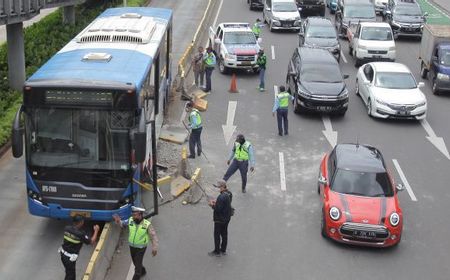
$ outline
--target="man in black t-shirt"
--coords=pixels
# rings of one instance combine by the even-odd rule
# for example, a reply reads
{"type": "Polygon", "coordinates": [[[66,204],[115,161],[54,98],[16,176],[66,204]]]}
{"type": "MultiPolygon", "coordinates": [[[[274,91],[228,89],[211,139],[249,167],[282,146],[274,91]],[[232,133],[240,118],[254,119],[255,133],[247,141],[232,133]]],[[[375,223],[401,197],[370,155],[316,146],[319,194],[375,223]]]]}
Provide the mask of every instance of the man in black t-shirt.
{"type": "Polygon", "coordinates": [[[80,215],[73,216],[73,225],[64,227],[64,237],[62,246],[58,250],[61,256],[61,260],[65,268],[66,275],[64,279],[67,280],[76,280],[76,262],[79,253],[83,244],[93,244],[96,242],[100,227],[95,224],[93,228],[94,232],[91,238],[86,233],[82,228],[84,224],[84,217],[80,215]]]}
{"type": "Polygon", "coordinates": [[[214,186],[220,189],[220,193],[216,200],[209,201],[208,203],[213,209],[214,233],[214,237],[215,249],[208,254],[212,256],[218,256],[226,254],[228,234],[228,225],[232,215],[232,209],[231,205],[232,199],[232,194],[227,188],[225,180],[219,180],[214,186]]]}

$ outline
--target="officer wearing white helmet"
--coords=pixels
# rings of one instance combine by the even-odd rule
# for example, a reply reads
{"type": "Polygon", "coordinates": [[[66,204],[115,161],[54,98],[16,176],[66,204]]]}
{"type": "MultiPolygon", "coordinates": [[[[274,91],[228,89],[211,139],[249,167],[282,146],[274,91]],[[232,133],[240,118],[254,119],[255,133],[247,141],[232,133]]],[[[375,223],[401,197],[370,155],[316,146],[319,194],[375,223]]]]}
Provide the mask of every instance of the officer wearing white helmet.
{"type": "Polygon", "coordinates": [[[144,276],[147,272],[145,268],[142,264],[145,252],[147,248],[148,243],[151,242],[152,250],[152,256],[156,256],[158,247],[158,239],[155,231],[150,221],[144,218],[143,213],[144,215],[145,210],[144,208],[132,206],[132,213],[131,218],[126,220],[122,220],[117,214],[113,215],[114,222],[122,227],[128,226],[129,232],[129,237],[128,239],[132,261],[135,267],[135,271],[134,275],[132,279],[137,280],[144,276]]]}

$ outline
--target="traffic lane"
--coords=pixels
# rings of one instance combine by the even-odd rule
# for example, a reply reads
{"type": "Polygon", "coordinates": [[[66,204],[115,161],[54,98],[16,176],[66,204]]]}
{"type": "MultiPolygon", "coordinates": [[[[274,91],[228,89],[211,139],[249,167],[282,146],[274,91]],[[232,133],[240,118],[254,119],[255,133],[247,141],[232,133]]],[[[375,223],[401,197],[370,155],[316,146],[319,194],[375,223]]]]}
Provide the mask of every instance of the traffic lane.
{"type": "MultiPolygon", "coordinates": [[[[0,160],[0,180],[2,183],[2,188],[0,188],[0,218],[5,224],[0,230],[0,279],[60,279],[64,277],[64,271],[57,248],[62,244],[63,229],[66,224],[66,222],[31,216],[28,211],[26,188],[24,174],[24,167],[25,163],[23,158],[18,160],[12,158],[11,152],[7,152],[0,160]]],[[[84,271],[86,267],[93,249],[91,246],[84,246],[77,262],[77,275],[81,275],[84,271]]]]}

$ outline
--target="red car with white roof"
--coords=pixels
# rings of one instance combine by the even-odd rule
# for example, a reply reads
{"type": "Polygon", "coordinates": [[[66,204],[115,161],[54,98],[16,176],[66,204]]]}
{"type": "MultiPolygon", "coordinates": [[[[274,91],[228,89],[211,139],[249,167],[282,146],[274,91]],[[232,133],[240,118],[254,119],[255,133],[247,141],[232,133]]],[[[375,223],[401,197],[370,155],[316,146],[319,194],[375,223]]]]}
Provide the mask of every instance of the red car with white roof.
{"type": "Polygon", "coordinates": [[[404,188],[401,184],[395,186],[391,176],[387,170],[382,154],[378,149],[367,145],[355,144],[339,144],[328,154],[322,159],[318,183],[318,189],[322,202],[322,215],[321,232],[324,237],[328,237],[338,242],[377,247],[389,247],[397,244],[401,241],[403,222],[403,213],[396,193],[404,188]]]}

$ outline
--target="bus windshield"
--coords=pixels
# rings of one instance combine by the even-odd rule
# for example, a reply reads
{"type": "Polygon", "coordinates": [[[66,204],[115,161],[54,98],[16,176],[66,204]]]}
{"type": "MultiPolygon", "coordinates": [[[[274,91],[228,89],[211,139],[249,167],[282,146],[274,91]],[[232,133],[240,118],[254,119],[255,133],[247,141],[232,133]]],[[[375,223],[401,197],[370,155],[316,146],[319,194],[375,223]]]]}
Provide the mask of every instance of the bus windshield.
{"type": "Polygon", "coordinates": [[[27,136],[27,161],[31,166],[48,167],[113,170],[120,170],[127,171],[131,170],[130,157],[130,147],[129,130],[134,124],[134,111],[105,111],[81,109],[33,108],[27,110],[26,126],[27,136]]]}

